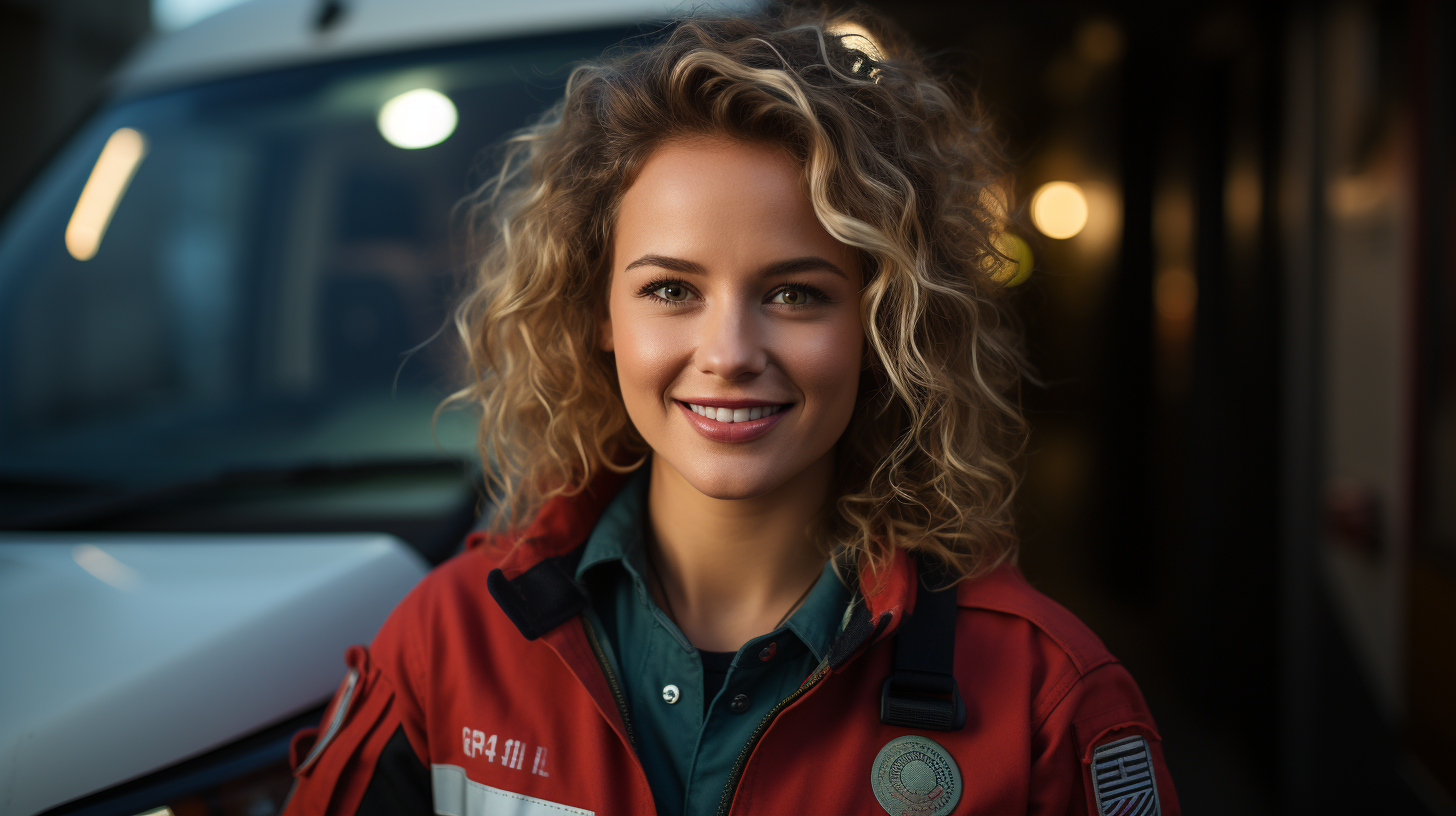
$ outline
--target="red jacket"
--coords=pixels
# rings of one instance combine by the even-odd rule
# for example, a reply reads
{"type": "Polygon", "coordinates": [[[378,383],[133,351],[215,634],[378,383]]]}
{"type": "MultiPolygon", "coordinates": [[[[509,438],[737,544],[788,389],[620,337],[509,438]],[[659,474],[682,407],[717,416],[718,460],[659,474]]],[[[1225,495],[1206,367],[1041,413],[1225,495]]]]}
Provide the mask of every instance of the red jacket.
{"type": "MultiPolygon", "coordinates": [[[[621,480],[609,476],[581,495],[552,501],[529,530],[512,543],[474,536],[468,550],[432,572],[396,608],[368,650],[353,646],[346,657],[351,670],[317,729],[301,733],[292,746],[297,783],[285,816],[432,813],[651,814],[655,806],[618,699],[581,615],[587,599],[572,579],[575,557],[621,480]]],[[[897,628],[916,600],[915,561],[901,552],[885,572],[859,576],[869,593],[839,637],[828,660],[770,720],[744,754],[741,775],[719,812],[739,814],[884,814],[870,783],[877,757],[888,742],[912,732],[928,737],[952,757],[963,782],[954,815],[1100,814],[1091,774],[1095,751],[1105,791],[1121,768],[1104,746],[1139,736],[1155,772],[1157,801],[1164,816],[1180,812],[1154,722],[1134,681],[1091,632],[1070,613],[1029,586],[1013,565],[959,586],[956,617],[956,680],[968,714],[964,729],[942,732],[891,727],[880,723],[881,685],[891,669],[897,628]]],[[[1113,813],[1159,813],[1147,795],[1113,813]]]]}

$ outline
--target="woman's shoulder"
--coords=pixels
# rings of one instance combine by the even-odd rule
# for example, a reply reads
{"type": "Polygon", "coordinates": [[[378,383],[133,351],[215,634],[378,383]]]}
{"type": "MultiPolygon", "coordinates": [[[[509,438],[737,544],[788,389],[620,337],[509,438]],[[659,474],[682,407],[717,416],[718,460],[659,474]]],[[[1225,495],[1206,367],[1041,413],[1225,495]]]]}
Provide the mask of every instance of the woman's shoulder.
{"type": "Polygon", "coordinates": [[[507,552],[488,545],[468,546],[427,573],[397,606],[392,617],[410,619],[456,613],[484,605],[495,606],[488,590],[489,574],[500,565],[507,552]]]}
{"type": "Polygon", "coordinates": [[[1031,586],[1015,566],[1007,564],[980,578],[962,583],[958,593],[957,664],[971,670],[967,675],[982,691],[995,695],[1026,689],[1033,728],[1073,734],[1079,753],[1087,752],[1106,732],[1141,733],[1157,740],[1156,727],[1137,683],[1091,629],[1066,608],[1031,586]]]}
{"type": "Polygon", "coordinates": [[[1030,585],[1015,566],[1007,564],[976,580],[963,582],[958,591],[957,650],[958,678],[972,685],[972,693],[1005,700],[1022,693],[1030,706],[1026,723],[1037,737],[1032,749],[1036,758],[1037,785],[1048,790],[1066,779],[1067,768],[1081,767],[1087,776],[1083,781],[1089,812],[1099,812],[1105,797],[1122,795],[1102,781],[1106,773],[1091,777],[1091,767],[1121,768],[1117,763],[1146,757],[1153,767],[1157,798],[1165,813],[1179,813],[1175,790],[1163,759],[1161,735],[1136,681],[1088,626],[1067,609],[1030,585]],[[959,667],[969,669],[962,678],[959,667]]]}
{"type": "Polygon", "coordinates": [[[1046,651],[1060,654],[1080,674],[1088,674],[1100,666],[1117,661],[1093,631],[1070,611],[1032,586],[1014,564],[1007,563],[978,578],[962,582],[958,589],[957,603],[962,613],[957,625],[988,636],[1016,637],[1016,633],[1035,632],[1046,651]]]}

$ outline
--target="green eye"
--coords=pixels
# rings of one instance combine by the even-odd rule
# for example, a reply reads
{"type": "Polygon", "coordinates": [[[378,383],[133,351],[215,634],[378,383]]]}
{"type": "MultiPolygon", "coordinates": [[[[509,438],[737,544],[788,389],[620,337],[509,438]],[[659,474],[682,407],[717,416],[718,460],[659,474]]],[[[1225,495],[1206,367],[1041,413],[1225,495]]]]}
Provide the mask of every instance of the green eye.
{"type": "Polygon", "coordinates": [[[811,300],[811,296],[807,292],[797,289],[785,289],[773,295],[770,302],[774,303],[788,305],[805,305],[811,300]]]}
{"type": "Polygon", "coordinates": [[[683,286],[675,284],[668,284],[660,287],[654,291],[654,295],[664,300],[671,302],[680,302],[686,300],[688,296],[688,292],[683,286]]]}

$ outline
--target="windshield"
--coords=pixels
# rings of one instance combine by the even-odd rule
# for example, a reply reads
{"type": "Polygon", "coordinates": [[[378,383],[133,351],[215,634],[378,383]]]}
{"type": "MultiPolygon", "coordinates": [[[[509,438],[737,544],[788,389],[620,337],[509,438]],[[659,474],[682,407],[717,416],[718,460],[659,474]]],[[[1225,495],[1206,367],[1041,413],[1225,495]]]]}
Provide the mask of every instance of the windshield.
{"type": "Polygon", "coordinates": [[[69,145],[0,224],[0,495],[48,483],[133,486],[241,469],[450,456],[473,459],[474,419],[449,411],[432,425],[432,412],[457,382],[457,363],[442,332],[461,260],[451,212],[487,166],[488,150],[559,96],[570,62],[596,54],[620,35],[591,34],[481,44],[272,72],[122,101],[103,110],[69,145]]]}

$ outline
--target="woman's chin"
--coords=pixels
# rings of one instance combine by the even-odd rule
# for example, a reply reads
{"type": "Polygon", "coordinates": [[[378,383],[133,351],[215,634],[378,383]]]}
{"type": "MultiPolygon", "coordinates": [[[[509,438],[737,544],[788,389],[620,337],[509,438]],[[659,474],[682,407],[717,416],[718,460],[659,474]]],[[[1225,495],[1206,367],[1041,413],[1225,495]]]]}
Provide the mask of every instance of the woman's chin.
{"type": "Polygon", "coordinates": [[[709,473],[697,478],[689,478],[688,482],[699,492],[710,498],[721,500],[748,500],[757,498],[770,492],[781,484],[753,478],[745,478],[742,474],[709,473]]]}
{"type": "Polygon", "coordinates": [[[670,463],[695,490],[710,498],[721,500],[745,500],[756,499],[782,487],[790,475],[782,472],[782,462],[768,463],[760,467],[739,457],[734,457],[715,461],[686,463],[682,462],[670,463]]]}

